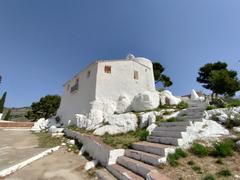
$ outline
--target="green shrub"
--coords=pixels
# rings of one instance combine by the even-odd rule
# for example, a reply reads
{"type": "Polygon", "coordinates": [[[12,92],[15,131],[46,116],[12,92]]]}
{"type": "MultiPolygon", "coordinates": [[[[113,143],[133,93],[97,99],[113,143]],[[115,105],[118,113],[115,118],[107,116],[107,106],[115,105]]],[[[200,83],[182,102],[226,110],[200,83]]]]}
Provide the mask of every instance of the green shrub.
{"type": "Polygon", "coordinates": [[[215,144],[214,147],[214,149],[212,153],[215,157],[216,156],[223,157],[230,156],[232,155],[235,148],[235,143],[234,141],[230,139],[227,139],[223,141],[215,144]]]}
{"type": "Polygon", "coordinates": [[[218,108],[214,105],[211,105],[207,106],[206,110],[212,110],[218,108]]]}
{"type": "Polygon", "coordinates": [[[240,126],[240,117],[235,117],[235,119],[228,119],[225,126],[227,127],[225,128],[232,129],[234,127],[240,126]]]}
{"type": "Polygon", "coordinates": [[[178,164],[178,159],[187,157],[187,153],[180,148],[177,148],[175,151],[175,153],[169,154],[167,158],[167,160],[171,166],[176,167],[179,163],[178,164]]]}
{"type": "Polygon", "coordinates": [[[189,107],[188,105],[189,104],[183,101],[181,101],[177,106],[178,109],[185,109],[189,107]]]}
{"type": "Polygon", "coordinates": [[[217,174],[217,175],[227,177],[228,176],[232,176],[232,174],[230,170],[228,169],[224,169],[220,170],[217,174]]]}
{"type": "Polygon", "coordinates": [[[227,107],[235,107],[240,106],[240,99],[232,98],[225,98],[225,100],[227,103],[227,107]]]}
{"type": "Polygon", "coordinates": [[[142,129],[144,130],[137,131],[137,138],[138,136],[140,141],[145,141],[147,138],[149,134],[149,133],[146,129],[142,129]]]}
{"type": "Polygon", "coordinates": [[[199,157],[203,157],[208,155],[209,153],[209,152],[208,148],[203,145],[198,143],[194,143],[191,148],[191,150],[190,148],[191,152],[199,157]]]}
{"type": "Polygon", "coordinates": [[[158,125],[162,122],[164,122],[164,120],[162,116],[156,116],[156,124],[158,125]]]}
{"type": "Polygon", "coordinates": [[[165,115],[169,115],[173,113],[170,111],[166,111],[162,114],[165,115]]]}
{"type": "Polygon", "coordinates": [[[218,98],[217,99],[213,99],[210,103],[210,105],[213,105],[217,107],[218,108],[225,108],[226,106],[226,104],[222,99],[218,98]]]}
{"type": "Polygon", "coordinates": [[[176,122],[177,120],[177,118],[175,117],[173,117],[168,119],[167,118],[166,122],[176,122]]]}
{"type": "Polygon", "coordinates": [[[6,100],[7,92],[4,92],[4,93],[1,99],[0,100],[0,113],[3,113],[5,101],[6,100]]]}
{"type": "Polygon", "coordinates": [[[206,175],[203,179],[204,180],[215,180],[214,176],[209,174],[210,175],[206,175]]]}
{"type": "Polygon", "coordinates": [[[4,118],[4,120],[10,120],[11,116],[11,109],[9,109],[6,114],[4,118]]]}

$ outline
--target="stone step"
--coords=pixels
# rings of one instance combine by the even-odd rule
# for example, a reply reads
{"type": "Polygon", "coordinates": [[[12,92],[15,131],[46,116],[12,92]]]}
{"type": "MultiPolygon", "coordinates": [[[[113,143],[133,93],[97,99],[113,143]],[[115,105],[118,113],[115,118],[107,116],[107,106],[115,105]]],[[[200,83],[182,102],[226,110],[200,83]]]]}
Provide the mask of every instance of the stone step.
{"type": "Polygon", "coordinates": [[[177,146],[181,144],[179,143],[181,140],[180,138],[166,137],[160,137],[152,136],[148,136],[147,141],[150,142],[155,143],[159,143],[168,145],[172,145],[177,146]]]}
{"type": "Polygon", "coordinates": [[[126,156],[133,159],[144,162],[145,163],[152,165],[157,166],[161,164],[166,162],[166,157],[164,157],[157,155],[149,153],[148,153],[141,151],[131,149],[127,149],[126,151],[125,149],[125,156],[126,156]]]}
{"type": "Polygon", "coordinates": [[[145,152],[155,154],[161,156],[166,157],[168,153],[170,153],[174,152],[175,148],[175,147],[169,145],[154,143],[149,142],[145,141],[141,141],[143,142],[137,142],[132,144],[132,148],[136,150],[145,152]]]}
{"type": "Polygon", "coordinates": [[[97,175],[98,180],[116,180],[118,179],[114,177],[109,171],[104,168],[100,169],[98,169],[95,171],[96,177],[97,175]]]}
{"type": "Polygon", "coordinates": [[[136,174],[130,170],[129,170],[122,166],[118,164],[112,164],[114,165],[107,166],[108,171],[112,173],[118,180],[144,180],[144,178],[136,174]]]}
{"type": "Polygon", "coordinates": [[[202,120],[203,116],[199,117],[190,117],[187,116],[179,118],[183,121],[195,121],[202,120]]]}
{"type": "Polygon", "coordinates": [[[155,167],[142,162],[125,156],[122,156],[117,159],[117,163],[126,168],[143,177],[146,178],[148,173],[151,172],[151,171],[156,169],[155,167]]]}
{"type": "Polygon", "coordinates": [[[160,126],[158,127],[157,127],[153,130],[156,131],[175,131],[182,132],[187,130],[187,126],[169,126],[171,127],[163,126],[162,127],[160,126]]]}
{"type": "Polygon", "coordinates": [[[158,131],[154,130],[151,134],[151,136],[162,137],[169,137],[178,138],[182,138],[182,132],[172,131],[158,131]]]}
{"type": "Polygon", "coordinates": [[[191,124],[190,123],[189,121],[180,121],[178,122],[164,122],[160,123],[160,127],[166,127],[181,126],[185,126],[185,127],[191,124]]]}

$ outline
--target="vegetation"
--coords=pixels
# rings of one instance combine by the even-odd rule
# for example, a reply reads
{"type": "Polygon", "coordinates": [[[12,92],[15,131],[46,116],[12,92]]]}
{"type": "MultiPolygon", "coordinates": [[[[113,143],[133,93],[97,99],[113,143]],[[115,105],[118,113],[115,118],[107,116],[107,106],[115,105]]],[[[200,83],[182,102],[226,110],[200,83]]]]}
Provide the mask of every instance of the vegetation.
{"type": "Polygon", "coordinates": [[[201,174],[202,174],[201,167],[200,167],[196,165],[195,165],[193,166],[192,167],[192,168],[196,173],[201,174]]]}
{"type": "Polygon", "coordinates": [[[166,122],[176,122],[177,120],[177,118],[175,117],[173,117],[168,119],[167,118],[166,122]]]}
{"type": "Polygon", "coordinates": [[[206,110],[212,110],[218,108],[214,105],[211,105],[207,106],[206,110]]]}
{"type": "Polygon", "coordinates": [[[212,99],[212,102],[211,100],[210,105],[213,105],[217,107],[218,108],[225,108],[226,106],[226,104],[222,99],[218,98],[214,98],[216,99],[212,99]]]}
{"type": "Polygon", "coordinates": [[[181,101],[177,106],[178,109],[184,109],[188,108],[188,103],[187,103],[183,101],[181,101]]]}
{"type": "Polygon", "coordinates": [[[240,99],[228,97],[226,98],[224,98],[224,100],[227,104],[227,107],[235,107],[240,106],[240,99]]]}
{"type": "Polygon", "coordinates": [[[162,82],[163,86],[165,87],[169,87],[173,84],[169,77],[163,74],[164,70],[165,70],[163,66],[158,62],[154,62],[156,63],[153,63],[153,69],[154,73],[155,83],[156,84],[160,82],[162,82]]]}
{"type": "Polygon", "coordinates": [[[220,170],[217,174],[217,175],[225,177],[230,176],[232,176],[232,174],[230,170],[228,169],[224,169],[220,170]]]}
{"type": "Polygon", "coordinates": [[[177,149],[176,149],[175,153],[169,154],[167,158],[168,163],[172,166],[174,167],[178,166],[179,162],[178,164],[178,160],[181,158],[183,158],[187,157],[187,153],[180,148],[179,148],[177,149]]]}
{"type": "Polygon", "coordinates": [[[61,139],[59,138],[55,138],[53,137],[49,134],[45,132],[39,132],[41,133],[36,133],[36,134],[38,137],[39,143],[39,147],[44,148],[50,148],[55,147],[61,144],[61,139]]]}
{"type": "Polygon", "coordinates": [[[55,115],[56,115],[57,110],[60,104],[61,99],[60,96],[56,95],[48,95],[46,96],[41,98],[39,102],[33,102],[31,106],[32,110],[27,113],[26,117],[29,119],[38,120],[36,119],[42,118],[46,118],[46,119],[51,117],[55,115]]]}
{"type": "Polygon", "coordinates": [[[105,135],[101,137],[104,143],[105,143],[115,148],[130,148],[134,142],[142,141],[146,140],[148,135],[149,135],[148,131],[145,129],[137,129],[139,130],[129,132],[124,134],[119,134],[115,135],[105,134],[105,135]]]}
{"type": "Polygon", "coordinates": [[[214,176],[210,174],[208,175],[207,175],[202,179],[205,180],[215,180],[214,176]]]}
{"type": "Polygon", "coordinates": [[[225,139],[227,140],[223,140],[222,142],[217,143],[214,145],[214,149],[212,153],[210,154],[214,154],[212,155],[219,157],[224,157],[233,155],[233,152],[235,148],[235,142],[231,139],[225,139]]]}
{"type": "Polygon", "coordinates": [[[4,120],[10,120],[11,116],[11,109],[9,109],[6,114],[4,118],[4,120]]]}
{"type": "Polygon", "coordinates": [[[7,92],[4,92],[4,93],[1,99],[0,100],[0,113],[3,113],[5,101],[6,100],[7,92]]]}
{"type": "Polygon", "coordinates": [[[228,70],[227,68],[227,64],[223,62],[218,62],[214,63],[210,63],[206,64],[202,67],[199,70],[197,80],[200,83],[202,83],[204,88],[211,90],[213,94],[220,95],[218,94],[223,95],[234,96],[236,92],[240,90],[240,82],[237,76],[237,72],[232,70],[228,70]]]}
{"type": "Polygon", "coordinates": [[[190,150],[191,152],[199,157],[203,157],[208,155],[209,153],[209,152],[208,148],[203,145],[198,143],[194,143],[191,148],[190,150]]]}
{"type": "Polygon", "coordinates": [[[156,122],[154,122],[158,125],[160,125],[160,123],[165,121],[162,116],[156,116],[156,122]]]}

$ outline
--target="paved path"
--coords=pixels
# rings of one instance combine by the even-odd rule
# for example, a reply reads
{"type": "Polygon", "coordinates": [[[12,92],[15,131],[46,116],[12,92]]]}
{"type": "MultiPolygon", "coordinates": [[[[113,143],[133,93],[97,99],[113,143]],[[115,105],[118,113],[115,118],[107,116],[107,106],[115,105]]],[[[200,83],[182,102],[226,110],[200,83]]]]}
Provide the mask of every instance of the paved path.
{"type": "Polygon", "coordinates": [[[84,166],[87,161],[84,157],[71,153],[68,152],[62,148],[61,149],[55,152],[54,153],[34,162],[31,165],[27,166],[11,175],[5,178],[5,180],[90,180],[95,178],[89,176],[84,170],[84,166]]]}
{"type": "Polygon", "coordinates": [[[36,136],[29,131],[17,130],[6,130],[0,129],[0,171],[7,168],[19,163],[32,157],[42,152],[47,149],[42,148],[38,148],[38,143],[37,136],[36,136]]]}

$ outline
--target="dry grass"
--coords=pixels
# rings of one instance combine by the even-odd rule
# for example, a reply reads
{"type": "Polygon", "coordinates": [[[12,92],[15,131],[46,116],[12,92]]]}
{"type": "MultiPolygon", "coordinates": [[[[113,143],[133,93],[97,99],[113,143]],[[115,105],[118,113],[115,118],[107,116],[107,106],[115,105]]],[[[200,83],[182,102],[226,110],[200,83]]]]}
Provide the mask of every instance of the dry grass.
{"type": "Polygon", "coordinates": [[[240,176],[240,152],[236,152],[232,155],[234,156],[226,157],[221,159],[223,163],[223,164],[215,162],[219,159],[209,156],[201,158],[191,154],[185,158],[179,159],[178,163],[180,164],[176,167],[172,167],[169,165],[163,166],[161,170],[160,171],[168,176],[173,180],[177,180],[181,179],[188,180],[202,179],[209,174],[214,175],[215,179],[237,179],[233,177],[236,175],[240,176]],[[229,169],[233,175],[234,176],[226,177],[221,177],[217,175],[218,172],[222,170],[223,169],[229,169]],[[194,167],[199,167],[198,170],[194,167]],[[200,172],[199,170],[200,167],[200,172]]]}

